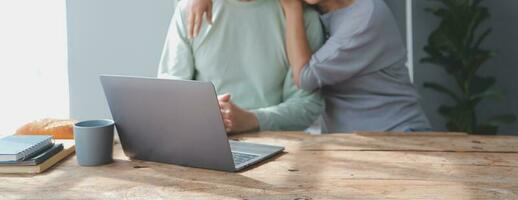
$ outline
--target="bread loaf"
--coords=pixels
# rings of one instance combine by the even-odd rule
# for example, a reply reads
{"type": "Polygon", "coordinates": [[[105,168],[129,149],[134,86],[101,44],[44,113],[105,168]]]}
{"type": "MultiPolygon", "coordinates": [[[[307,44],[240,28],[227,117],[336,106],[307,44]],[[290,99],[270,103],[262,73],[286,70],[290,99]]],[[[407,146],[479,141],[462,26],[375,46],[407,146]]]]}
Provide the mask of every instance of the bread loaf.
{"type": "Polygon", "coordinates": [[[56,139],[73,139],[73,127],[76,122],[77,121],[71,120],[47,119],[41,119],[43,120],[38,120],[27,124],[23,126],[16,131],[16,134],[21,135],[52,135],[56,139]]]}

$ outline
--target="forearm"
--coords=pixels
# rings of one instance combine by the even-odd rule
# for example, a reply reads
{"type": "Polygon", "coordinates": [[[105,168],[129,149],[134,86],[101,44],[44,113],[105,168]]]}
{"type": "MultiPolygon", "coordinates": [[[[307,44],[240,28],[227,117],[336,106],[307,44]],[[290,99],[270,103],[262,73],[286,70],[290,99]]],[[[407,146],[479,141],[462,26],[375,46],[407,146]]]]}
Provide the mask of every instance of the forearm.
{"type": "Polygon", "coordinates": [[[312,52],[307,39],[306,32],[304,24],[304,13],[302,4],[294,6],[285,9],[286,19],[286,46],[289,63],[292,68],[293,74],[293,78],[297,86],[300,86],[300,74],[305,65],[308,63],[311,58],[312,52]]]}
{"type": "Polygon", "coordinates": [[[270,107],[258,109],[252,111],[256,116],[259,123],[259,127],[261,131],[300,131],[307,128],[316,120],[323,110],[323,101],[320,95],[314,92],[312,95],[290,100],[278,105],[270,107]]]}

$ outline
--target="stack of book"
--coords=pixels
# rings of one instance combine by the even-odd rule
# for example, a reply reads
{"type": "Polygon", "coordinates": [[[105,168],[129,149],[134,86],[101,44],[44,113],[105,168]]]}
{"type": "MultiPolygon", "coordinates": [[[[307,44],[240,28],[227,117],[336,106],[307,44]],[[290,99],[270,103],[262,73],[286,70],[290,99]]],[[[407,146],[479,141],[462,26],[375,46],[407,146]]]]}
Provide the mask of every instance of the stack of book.
{"type": "Polygon", "coordinates": [[[51,136],[30,136],[12,135],[0,139],[0,173],[41,173],[48,169],[75,151],[73,141],[65,142],[67,141],[59,141],[55,142],[51,136]]]}

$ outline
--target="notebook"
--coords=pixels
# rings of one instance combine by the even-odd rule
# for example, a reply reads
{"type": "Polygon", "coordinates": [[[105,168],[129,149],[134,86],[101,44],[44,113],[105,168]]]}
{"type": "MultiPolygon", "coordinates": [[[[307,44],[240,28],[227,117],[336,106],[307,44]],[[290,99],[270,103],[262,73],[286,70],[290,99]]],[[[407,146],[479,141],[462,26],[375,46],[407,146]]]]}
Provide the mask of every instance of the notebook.
{"type": "Polygon", "coordinates": [[[42,163],[51,157],[63,150],[63,144],[59,143],[60,144],[55,144],[51,147],[36,155],[25,160],[18,161],[14,161],[0,162],[0,166],[34,166],[42,163]]]}
{"type": "Polygon", "coordinates": [[[15,135],[9,136],[0,139],[0,162],[18,161],[23,160],[35,155],[44,150],[50,147],[53,143],[52,136],[24,136],[15,135]]]}
{"type": "Polygon", "coordinates": [[[5,165],[0,165],[0,174],[35,174],[42,173],[54,166],[75,152],[75,145],[74,140],[56,140],[56,144],[63,144],[63,150],[59,151],[58,153],[39,164],[34,166],[27,166],[9,165],[3,166],[5,165]]]}

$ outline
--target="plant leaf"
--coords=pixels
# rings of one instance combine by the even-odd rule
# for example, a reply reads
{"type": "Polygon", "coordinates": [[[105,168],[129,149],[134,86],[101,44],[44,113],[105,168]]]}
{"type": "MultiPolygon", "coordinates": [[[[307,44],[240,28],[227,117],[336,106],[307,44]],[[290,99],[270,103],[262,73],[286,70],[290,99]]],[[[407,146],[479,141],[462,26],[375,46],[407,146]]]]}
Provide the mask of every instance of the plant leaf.
{"type": "Polygon", "coordinates": [[[445,117],[450,118],[452,117],[452,114],[453,108],[454,107],[450,106],[443,105],[438,108],[438,113],[445,117]]]}
{"type": "Polygon", "coordinates": [[[464,102],[460,102],[454,106],[449,106],[443,105],[439,107],[439,113],[447,119],[447,126],[449,131],[458,131],[472,133],[476,127],[476,117],[474,114],[474,108],[468,103],[464,102]]]}
{"type": "Polygon", "coordinates": [[[454,99],[455,101],[460,102],[460,98],[452,91],[444,86],[441,85],[436,83],[429,82],[425,82],[423,85],[423,87],[434,90],[436,91],[447,95],[454,99]]]}
{"type": "Polygon", "coordinates": [[[471,96],[470,99],[475,101],[479,101],[486,98],[490,98],[499,100],[503,99],[504,95],[503,94],[500,90],[494,89],[489,89],[481,93],[477,94],[471,96]]]}
{"type": "Polygon", "coordinates": [[[492,30],[493,29],[489,28],[481,34],[473,46],[473,48],[474,48],[478,49],[484,40],[489,36],[492,31],[492,30]]]}
{"type": "Polygon", "coordinates": [[[476,75],[472,78],[470,90],[471,95],[472,94],[479,94],[484,92],[495,85],[496,81],[497,80],[493,77],[483,77],[476,75]]]}
{"type": "Polygon", "coordinates": [[[470,50],[468,54],[467,52],[466,71],[468,76],[471,77],[475,76],[476,73],[479,68],[486,62],[495,55],[495,53],[491,51],[483,50],[470,50]]]}

